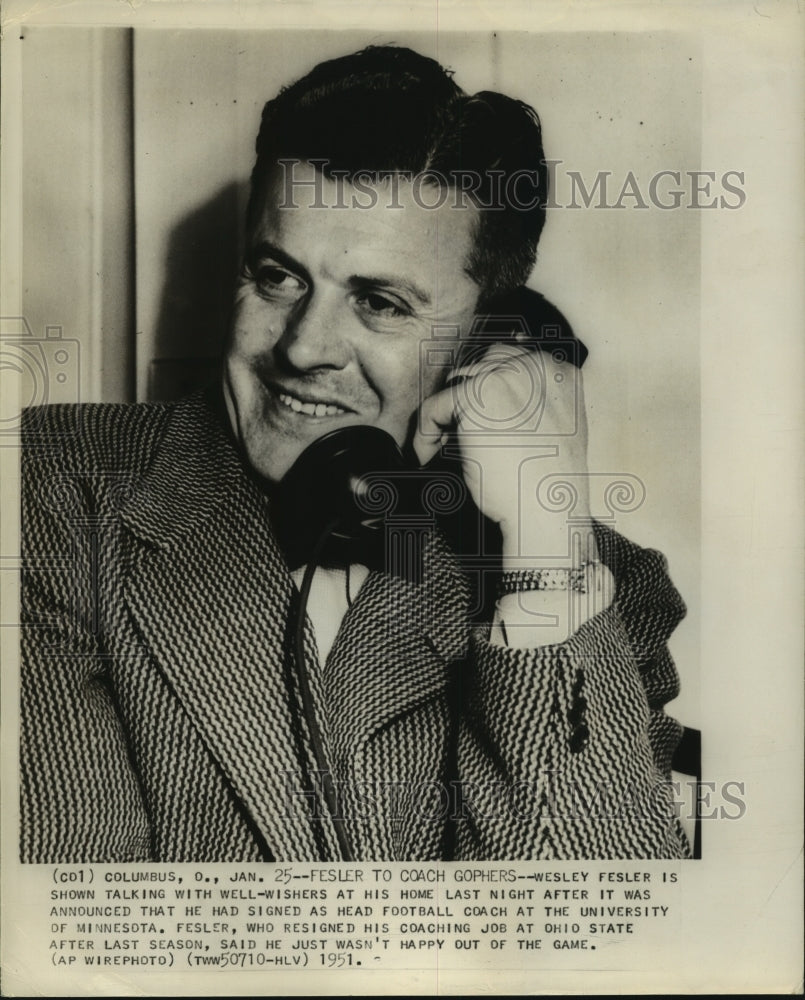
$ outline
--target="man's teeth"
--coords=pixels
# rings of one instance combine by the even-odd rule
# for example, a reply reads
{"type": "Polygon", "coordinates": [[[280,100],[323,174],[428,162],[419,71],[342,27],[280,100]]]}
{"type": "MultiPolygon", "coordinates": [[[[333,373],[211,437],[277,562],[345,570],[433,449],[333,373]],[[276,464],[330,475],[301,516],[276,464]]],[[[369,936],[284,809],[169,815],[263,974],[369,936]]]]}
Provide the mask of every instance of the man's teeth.
{"type": "Polygon", "coordinates": [[[292,396],[281,393],[277,396],[283,404],[290,408],[295,412],[317,417],[332,416],[347,412],[338,406],[321,403],[314,404],[312,403],[303,403],[298,399],[292,396]]]}

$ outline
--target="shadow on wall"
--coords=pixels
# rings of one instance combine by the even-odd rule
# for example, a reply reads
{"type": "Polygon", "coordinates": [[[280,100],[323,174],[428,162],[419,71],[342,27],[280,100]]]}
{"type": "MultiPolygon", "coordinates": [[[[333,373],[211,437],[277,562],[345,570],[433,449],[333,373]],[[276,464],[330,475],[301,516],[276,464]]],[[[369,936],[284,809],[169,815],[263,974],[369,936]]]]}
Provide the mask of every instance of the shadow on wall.
{"type": "Polygon", "coordinates": [[[241,185],[233,181],[176,225],[169,237],[164,279],[155,334],[154,351],[149,367],[148,382],[148,401],[173,401],[209,383],[217,373],[230,320],[235,281],[239,267],[242,193],[241,185]]]}

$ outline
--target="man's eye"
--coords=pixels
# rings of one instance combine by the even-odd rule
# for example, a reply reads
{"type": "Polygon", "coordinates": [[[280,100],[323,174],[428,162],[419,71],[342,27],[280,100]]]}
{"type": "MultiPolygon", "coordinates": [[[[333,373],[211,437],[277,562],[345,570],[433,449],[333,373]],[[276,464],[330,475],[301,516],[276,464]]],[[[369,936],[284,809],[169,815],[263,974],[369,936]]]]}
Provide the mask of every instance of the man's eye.
{"type": "Polygon", "coordinates": [[[357,302],[364,311],[371,315],[387,318],[391,318],[408,315],[409,311],[402,303],[379,293],[366,292],[357,296],[357,302]]]}
{"type": "Polygon", "coordinates": [[[296,298],[305,291],[305,283],[300,279],[283,268],[275,265],[262,265],[255,268],[251,276],[259,293],[274,298],[296,298]]]}

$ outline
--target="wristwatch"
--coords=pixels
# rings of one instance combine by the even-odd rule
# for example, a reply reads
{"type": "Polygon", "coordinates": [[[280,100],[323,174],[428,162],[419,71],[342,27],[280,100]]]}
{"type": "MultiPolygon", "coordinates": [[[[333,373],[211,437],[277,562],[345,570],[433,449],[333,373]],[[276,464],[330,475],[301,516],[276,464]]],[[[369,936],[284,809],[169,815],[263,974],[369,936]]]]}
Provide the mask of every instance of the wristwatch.
{"type": "Polygon", "coordinates": [[[498,587],[498,598],[513,593],[533,591],[572,591],[584,594],[588,593],[588,571],[600,564],[600,559],[583,561],[579,567],[551,567],[506,571],[502,573],[498,587]]]}

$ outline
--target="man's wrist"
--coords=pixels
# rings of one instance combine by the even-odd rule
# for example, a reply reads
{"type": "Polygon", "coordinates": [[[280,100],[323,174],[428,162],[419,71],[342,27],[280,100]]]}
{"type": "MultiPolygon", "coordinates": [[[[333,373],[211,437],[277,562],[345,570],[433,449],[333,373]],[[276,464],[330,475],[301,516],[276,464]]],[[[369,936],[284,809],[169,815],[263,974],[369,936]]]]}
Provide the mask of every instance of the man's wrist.
{"type": "Polygon", "coordinates": [[[500,596],[497,602],[495,618],[490,638],[494,645],[533,648],[565,642],[587,621],[608,608],[614,599],[616,582],[609,568],[601,562],[594,562],[585,567],[585,590],[531,590],[512,592],[500,596]]]}
{"type": "Polygon", "coordinates": [[[564,512],[556,514],[547,514],[537,517],[522,518],[520,524],[514,521],[500,523],[502,539],[502,567],[504,571],[541,567],[576,568],[599,559],[599,555],[592,520],[589,516],[581,518],[574,517],[571,522],[564,512]]]}

